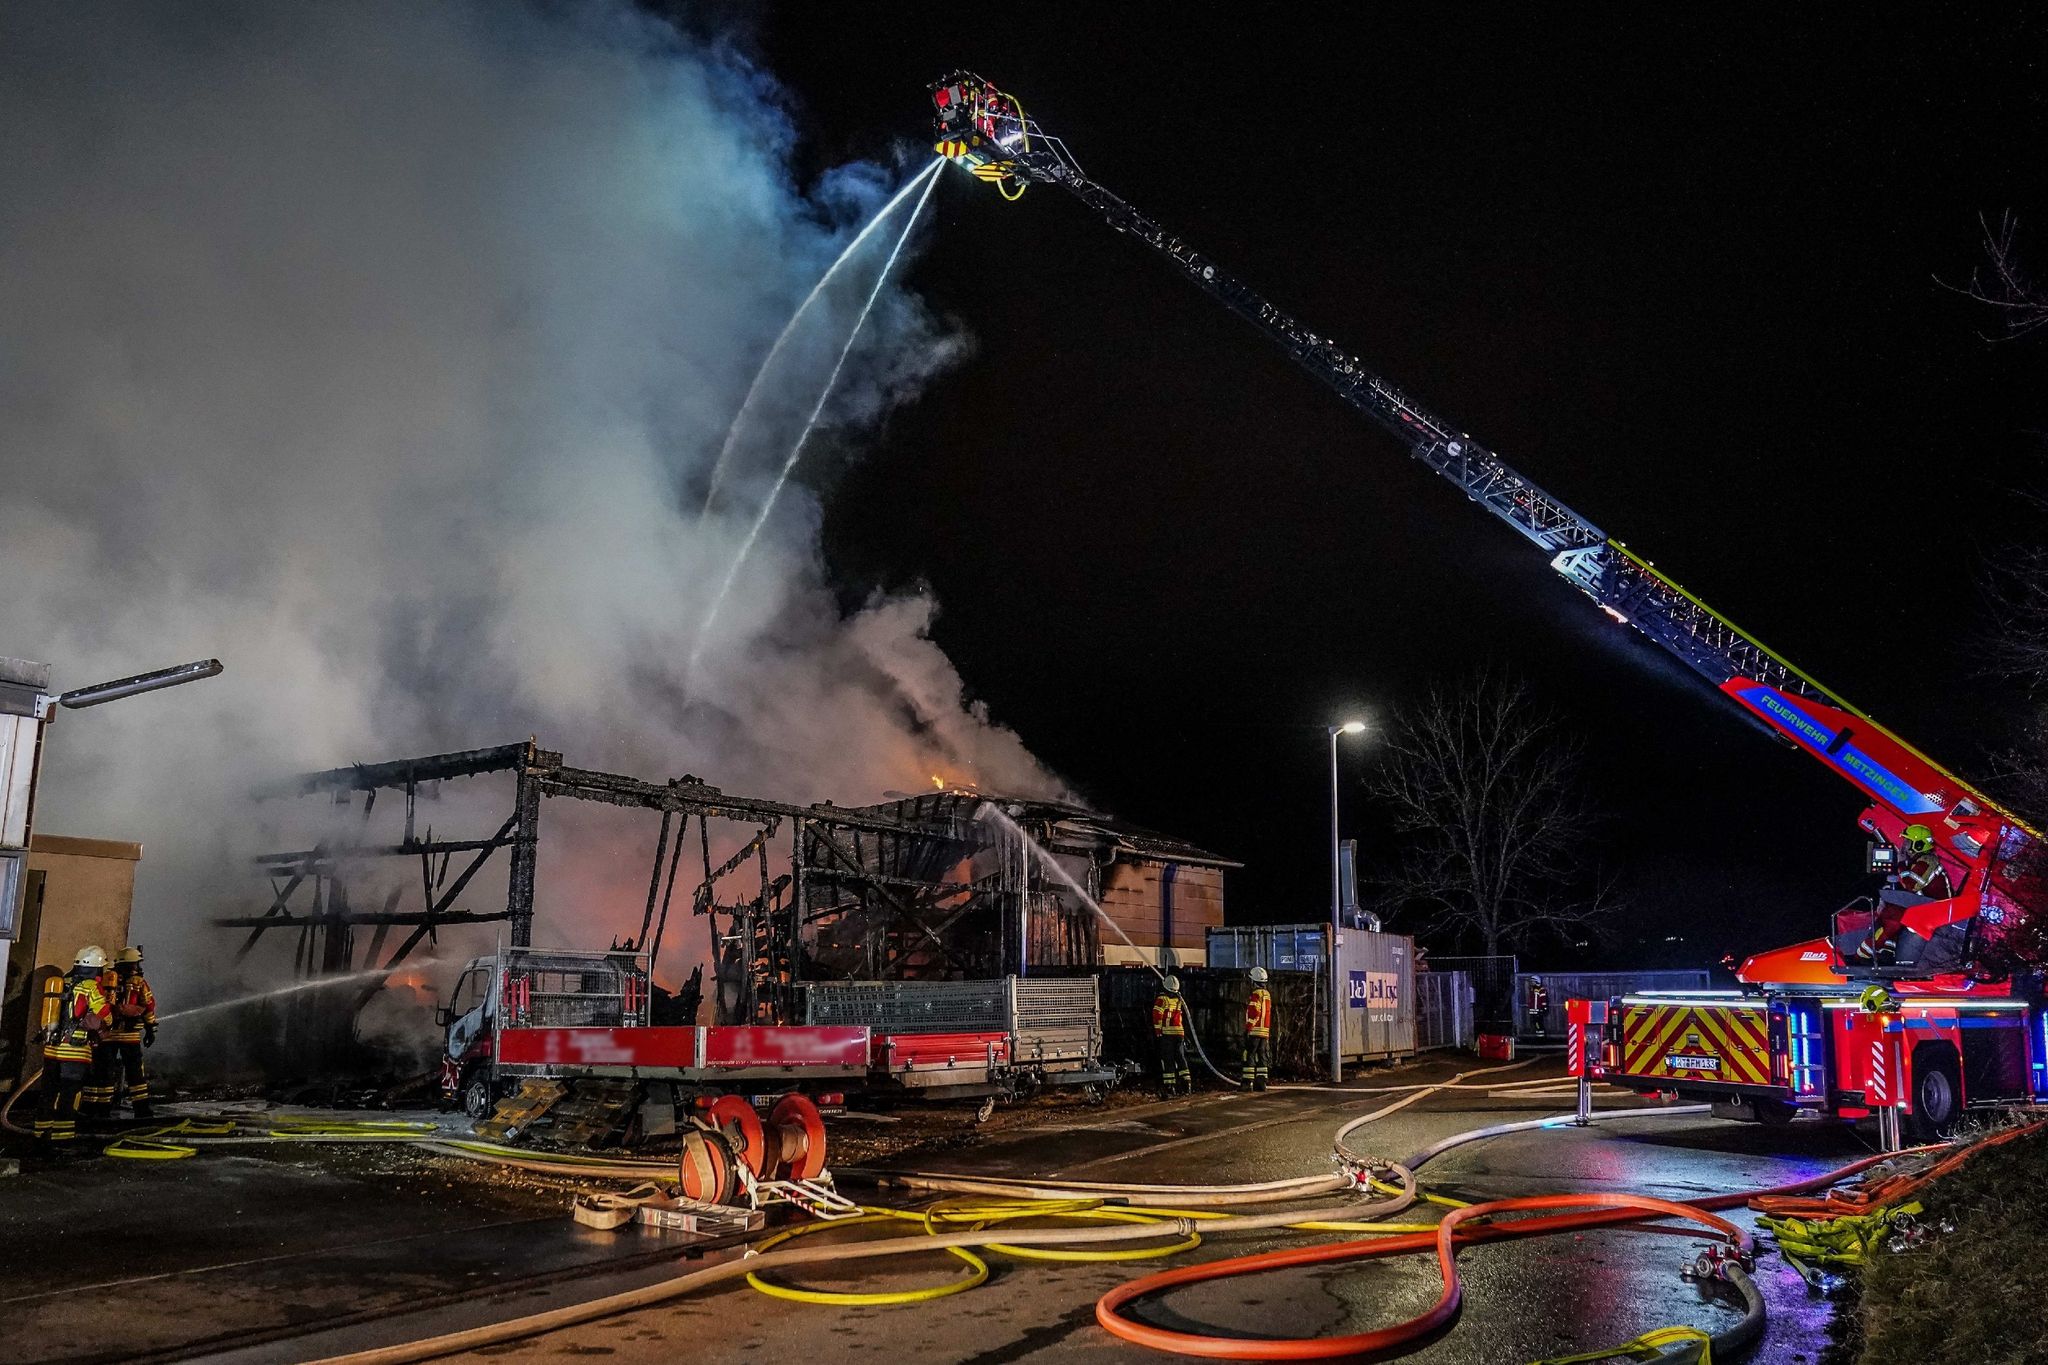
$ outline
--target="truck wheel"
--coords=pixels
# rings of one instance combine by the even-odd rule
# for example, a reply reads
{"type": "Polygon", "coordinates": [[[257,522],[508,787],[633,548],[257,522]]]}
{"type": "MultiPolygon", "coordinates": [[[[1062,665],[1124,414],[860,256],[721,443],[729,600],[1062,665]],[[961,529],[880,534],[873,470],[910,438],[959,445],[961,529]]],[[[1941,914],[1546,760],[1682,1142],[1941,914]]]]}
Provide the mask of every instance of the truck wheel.
{"type": "Polygon", "coordinates": [[[1962,1108],[1962,1094],[1959,1069],[1953,1049],[1944,1043],[1925,1043],[1914,1049],[1912,1056],[1913,1074],[1912,1112],[1904,1118],[1907,1132],[1919,1142],[1932,1142],[1953,1136],[1962,1108]]]}
{"type": "Polygon", "coordinates": [[[1759,1096],[1752,1100],[1752,1108],[1758,1122],[1766,1126],[1778,1127],[1790,1124],[1798,1112],[1797,1106],[1789,1102],[1769,1096],[1759,1096]]]}
{"type": "Polygon", "coordinates": [[[475,1068],[465,1079],[460,1092],[460,1100],[464,1113],[473,1121],[482,1121],[490,1116],[495,1106],[495,1097],[488,1072],[482,1068],[475,1068]]]}

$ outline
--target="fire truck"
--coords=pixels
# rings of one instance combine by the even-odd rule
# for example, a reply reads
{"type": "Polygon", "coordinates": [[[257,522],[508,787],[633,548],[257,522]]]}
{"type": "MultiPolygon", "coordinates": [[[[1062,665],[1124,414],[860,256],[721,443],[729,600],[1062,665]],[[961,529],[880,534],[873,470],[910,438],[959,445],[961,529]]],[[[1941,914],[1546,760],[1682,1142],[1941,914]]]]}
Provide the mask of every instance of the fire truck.
{"type": "Polygon", "coordinates": [[[1708,1100],[1723,1114],[1777,1124],[1803,1111],[1908,1124],[1919,1133],[1944,1133],[1967,1107],[2026,1102],[2048,1094],[2048,1019],[2038,978],[2010,979],[1989,966],[2002,935],[2041,902],[2038,832],[1738,627],[1641,556],[1324,336],[1290,316],[1189,243],[1090,178],[1065,142],[1027,113],[1020,99],[963,70],[930,86],[937,153],[1014,201],[1034,184],[1062,189],[1242,320],[1440,476],[1543,553],[1557,573],[1616,625],[1672,654],[1770,735],[1827,765],[1863,794],[1868,875],[1887,879],[1882,888],[1835,913],[1828,935],[1750,957],[1738,969],[1739,990],[1636,994],[1569,1003],[1573,1069],[1626,1087],[1708,1100]]]}

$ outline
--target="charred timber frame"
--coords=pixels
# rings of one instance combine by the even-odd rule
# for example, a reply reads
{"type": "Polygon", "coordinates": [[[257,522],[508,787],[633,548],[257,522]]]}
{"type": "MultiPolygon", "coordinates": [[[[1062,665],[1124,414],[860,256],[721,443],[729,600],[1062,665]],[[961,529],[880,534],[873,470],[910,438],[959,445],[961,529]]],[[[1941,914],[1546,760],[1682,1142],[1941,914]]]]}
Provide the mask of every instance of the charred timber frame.
{"type": "MultiPolygon", "coordinates": [[[[949,874],[991,843],[975,821],[938,799],[919,799],[880,809],[794,804],[729,794],[692,776],[660,782],[565,765],[561,754],[527,743],[316,771],[259,790],[262,798],[325,796],[344,802],[362,792],[365,825],[382,792],[402,792],[406,819],[400,842],[337,842],[261,855],[254,862],[271,881],[270,904],[264,913],[216,919],[223,926],[249,931],[239,956],[272,930],[299,930],[301,968],[310,976],[354,970],[354,933],[362,925],[375,929],[363,966],[391,971],[440,926],[507,921],[512,945],[531,944],[541,799],[557,797],[662,813],[639,943],[656,954],[661,946],[690,819],[696,817],[703,867],[690,907],[709,919],[721,1022],[789,1022],[797,1013],[796,983],[814,974],[888,976],[924,969],[950,975],[1001,974],[1023,966],[1022,931],[1008,932],[1007,921],[1025,913],[1030,871],[965,881],[949,874]],[[506,773],[514,776],[513,809],[489,838],[437,839],[416,826],[417,800],[429,783],[506,773]],[[352,865],[392,857],[419,858],[421,909],[399,909],[396,890],[379,910],[349,904],[347,874],[352,865]],[[500,848],[509,852],[504,909],[458,910],[455,902],[500,848]],[[839,922],[860,936],[860,950],[827,964],[805,954],[805,934],[823,922],[839,922]],[[713,819],[757,827],[723,865],[711,863],[709,823],[713,819]],[[759,892],[735,905],[718,904],[716,888],[752,860],[759,870],[759,892]],[[767,846],[788,821],[790,871],[772,876],[767,846]],[[395,951],[379,962],[390,929],[411,930],[395,951]],[[451,862],[465,857],[451,882],[451,862]]],[[[365,1001],[382,982],[374,977],[358,998],[365,1001]]]]}

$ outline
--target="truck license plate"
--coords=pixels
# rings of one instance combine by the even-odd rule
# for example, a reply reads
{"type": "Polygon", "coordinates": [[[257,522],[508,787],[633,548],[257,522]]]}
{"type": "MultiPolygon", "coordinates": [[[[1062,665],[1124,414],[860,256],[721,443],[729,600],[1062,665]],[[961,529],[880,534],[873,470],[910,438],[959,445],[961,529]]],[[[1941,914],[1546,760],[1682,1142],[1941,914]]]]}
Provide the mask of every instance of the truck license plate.
{"type": "Polygon", "coordinates": [[[1674,1054],[1666,1058],[1666,1066],[1668,1070],[1698,1072],[1719,1072],[1722,1061],[1717,1057],[1674,1054]]]}

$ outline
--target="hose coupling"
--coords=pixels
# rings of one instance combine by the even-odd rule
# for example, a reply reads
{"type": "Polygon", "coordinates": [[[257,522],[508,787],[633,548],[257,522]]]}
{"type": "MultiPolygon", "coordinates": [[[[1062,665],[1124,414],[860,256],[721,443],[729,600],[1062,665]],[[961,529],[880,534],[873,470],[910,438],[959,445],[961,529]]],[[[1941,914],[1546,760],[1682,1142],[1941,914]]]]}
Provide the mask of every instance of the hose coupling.
{"type": "Polygon", "coordinates": [[[1754,1257],[1747,1249],[1717,1243],[1703,1247],[1693,1259],[1682,1264],[1680,1270],[1681,1278],[1689,1282],[1728,1280],[1731,1267],[1748,1273],[1754,1271],[1754,1257]]]}

